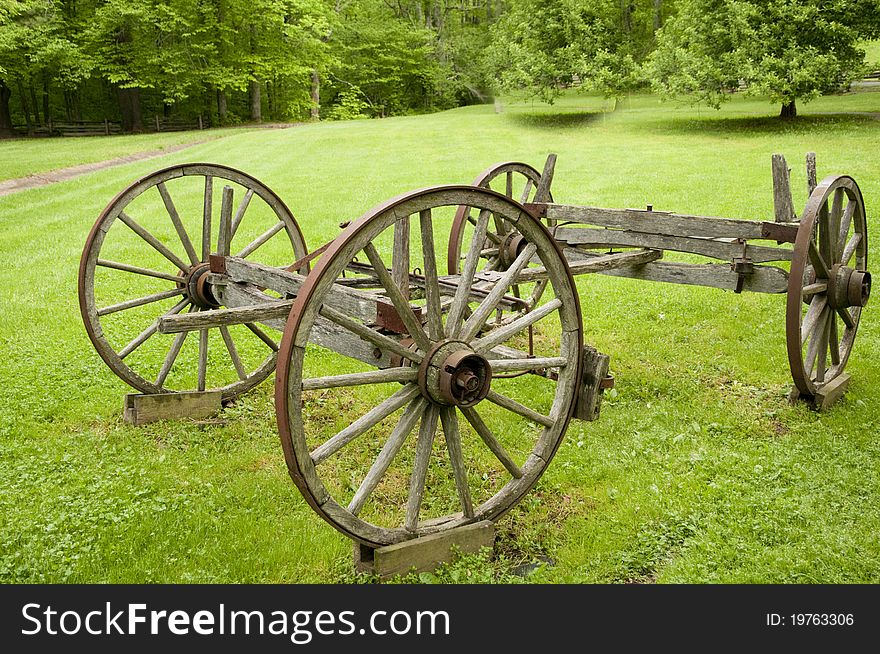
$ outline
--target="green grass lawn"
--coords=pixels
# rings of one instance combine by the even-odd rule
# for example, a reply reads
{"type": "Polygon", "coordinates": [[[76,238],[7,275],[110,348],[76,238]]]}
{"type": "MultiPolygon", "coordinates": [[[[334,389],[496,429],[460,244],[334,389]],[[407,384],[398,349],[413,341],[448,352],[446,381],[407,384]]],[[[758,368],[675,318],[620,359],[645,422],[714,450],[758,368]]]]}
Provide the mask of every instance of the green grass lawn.
{"type": "MultiPolygon", "coordinates": [[[[351,544],[312,512],[289,479],[278,442],[270,381],[223,412],[221,424],[163,422],[133,429],[120,419],[124,386],[103,364],[84,335],[76,298],[76,267],[86,235],[102,207],[131,181],[155,168],[186,161],[214,161],[246,170],[276,190],[296,214],[311,249],[336,236],[338,224],[403,191],[434,184],[468,182],[489,164],[513,158],[540,167],[549,151],[559,155],[552,193],[558,202],[613,207],[644,207],[687,213],[772,220],[771,153],[787,156],[798,211],[807,197],[803,153],[815,150],[820,174],[850,173],[861,186],[874,233],[880,208],[880,121],[846,112],[880,112],[880,92],[824,98],[799,107],[802,117],[784,124],[774,117],[779,108],[760,100],[735,98],[720,111],[694,109],[635,95],[610,113],[600,98],[569,95],[553,106],[509,102],[501,114],[483,105],[424,116],[307,125],[293,130],[247,131],[157,159],[122,166],[0,199],[2,378],[7,382],[0,420],[0,580],[8,582],[350,582],[351,544]]],[[[869,304],[847,369],[854,377],[845,399],[823,415],[786,402],[790,381],[784,343],[784,297],[727,293],[715,290],[591,276],[579,279],[586,341],[609,354],[617,383],[596,423],[572,422],[565,442],[535,490],[499,523],[498,562],[468,558],[454,574],[424,579],[518,581],[508,570],[522,561],[553,560],[525,579],[540,582],[880,582],[880,383],[880,329],[869,304]]],[[[160,146],[148,137],[0,144],[0,159],[24,174],[44,159],[72,164],[160,146]],[[101,155],[96,148],[118,143],[101,155]]]]}
{"type": "Polygon", "coordinates": [[[193,131],[102,137],[34,138],[25,138],[9,140],[0,140],[0,159],[3,163],[0,180],[13,179],[75,165],[98,162],[139,152],[160,151],[173,146],[211,140],[247,131],[249,128],[226,128],[193,131]]]}

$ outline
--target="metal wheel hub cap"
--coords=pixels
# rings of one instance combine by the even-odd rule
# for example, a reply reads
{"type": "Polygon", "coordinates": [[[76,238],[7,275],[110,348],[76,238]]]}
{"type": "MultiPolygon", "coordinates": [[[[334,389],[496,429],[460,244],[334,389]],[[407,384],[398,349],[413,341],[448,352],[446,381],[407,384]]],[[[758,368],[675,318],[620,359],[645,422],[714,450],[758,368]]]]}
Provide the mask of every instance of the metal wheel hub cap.
{"type": "Polygon", "coordinates": [[[441,341],[430,350],[423,360],[419,368],[418,380],[423,396],[436,403],[449,406],[469,407],[476,404],[486,397],[490,388],[492,373],[491,366],[486,358],[476,353],[463,341],[441,341]]]}
{"type": "Polygon", "coordinates": [[[203,262],[191,266],[189,270],[182,273],[182,280],[179,285],[186,288],[188,296],[195,305],[202,309],[217,308],[220,306],[213,294],[209,284],[207,282],[207,277],[210,272],[210,263],[203,262]]]}
{"type": "Polygon", "coordinates": [[[507,235],[499,249],[500,263],[504,269],[508,268],[525,248],[527,245],[527,241],[521,234],[512,231],[507,235]]]}
{"type": "Polygon", "coordinates": [[[864,307],[867,303],[870,296],[871,284],[871,276],[869,272],[856,270],[838,264],[832,267],[831,273],[828,283],[828,304],[833,308],[864,307]]]}

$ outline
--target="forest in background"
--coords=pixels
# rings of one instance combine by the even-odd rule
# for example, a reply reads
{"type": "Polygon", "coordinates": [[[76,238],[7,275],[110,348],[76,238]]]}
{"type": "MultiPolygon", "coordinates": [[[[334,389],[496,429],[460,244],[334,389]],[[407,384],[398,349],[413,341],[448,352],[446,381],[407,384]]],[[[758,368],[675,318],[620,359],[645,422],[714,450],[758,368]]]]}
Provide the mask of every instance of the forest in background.
{"type": "Polygon", "coordinates": [[[0,0],[0,135],[44,131],[54,122],[115,121],[127,132],[140,132],[162,119],[195,120],[212,127],[247,122],[358,118],[427,112],[487,101],[497,92],[520,92],[549,101],[573,84],[614,97],[645,87],[716,106],[733,90],[747,89],[781,103],[784,118],[796,115],[795,101],[842,88],[866,72],[861,40],[880,37],[880,2],[867,0],[0,0]]]}

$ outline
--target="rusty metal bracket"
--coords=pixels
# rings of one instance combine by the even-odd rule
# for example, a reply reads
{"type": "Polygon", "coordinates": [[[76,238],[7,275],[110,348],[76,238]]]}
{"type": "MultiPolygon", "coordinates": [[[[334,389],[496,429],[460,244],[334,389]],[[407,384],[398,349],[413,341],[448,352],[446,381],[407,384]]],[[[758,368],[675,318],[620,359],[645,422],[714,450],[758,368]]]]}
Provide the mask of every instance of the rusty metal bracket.
{"type": "Polygon", "coordinates": [[[748,255],[746,240],[741,240],[742,250],[742,256],[733,259],[731,265],[731,269],[738,275],[735,287],[734,292],[738,294],[742,292],[744,285],[746,275],[751,275],[754,271],[754,264],[752,260],[748,255]]]}
{"type": "Polygon", "coordinates": [[[762,238],[770,240],[776,240],[778,244],[785,243],[794,243],[796,239],[799,227],[799,223],[785,223],[761,222],[761,229],[762,238]]]}
{"type": "MultiPolygon", "coordinates": [[[[376,301],[376,326],[382,329],[395,334],[410,334],[393,304],[380,301],[376,301]]],[[[427,316],[423,308],[416,305],[410,305],[414,315],[421,324],[426,324],[427,316]]]]}
{"type": "Polygon", "coordinates": [[[538,219],[546,217],[547,213],[547,203],[525,203],[523,206],[531,215],[538,219]]]}

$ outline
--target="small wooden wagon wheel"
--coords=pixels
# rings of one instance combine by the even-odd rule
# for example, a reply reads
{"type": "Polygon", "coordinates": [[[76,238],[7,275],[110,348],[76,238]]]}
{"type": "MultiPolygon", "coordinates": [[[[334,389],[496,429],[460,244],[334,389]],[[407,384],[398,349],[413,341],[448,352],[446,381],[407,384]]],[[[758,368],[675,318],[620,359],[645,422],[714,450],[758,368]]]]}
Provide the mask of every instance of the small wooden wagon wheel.
{"type": "MultiPolygon", "coordinates": [[[[474,181],[472,185],[498,191],[522,204],[534,201],[541,181],[541,173],[531,166],[520,162],[503,162],[492,166],[480,173],[474,181]]],[[[492,269],[501,269],[512,260],[509,255],[515,256],[518,243],[513,226],[500,218],[495,218],[486,235],[486,243],[481,256],[485,260],[484,265],[492,269]]],[[[461,206],[456,212],[450,233],[447,254],[447,269],[450,275],[459,272],[468,237],[472,235],[467,227],[476,225],[476,219],[469,207],[461,206]]],[[[548,197],[543,200],[553,202],[548,191],[548,197]]]]}
{"type": "Polygon", "coordinates": [[[787,298],[786,325],[787,348],[791,371],[796,388],[804,396],[814,396],[819,389],[842,373],[851,352],[862,312],[870,294],[871,276],[867,269],[867,234],[865,210],[861,192],[850,176],[829,176],[822,181],[811,194],[802,216],[794,247],[787,298]]]}
{"type": "Polygon", "coordinates": [[[524,496],[545,470],[562,439],[574,407],[581,365],[582,325],[576,288],[562,254],[548,231],[516,202],[497,192],[465,186],[434,187],[400,196],[369,212],[345,229],[306,279],[290,313],[282,341],[276,378],[276,410],[283,448],[291,476],[311,506],[337,530],[368,545],[380,546],[502,515],[524,496]],[[461,277],[438,276],[434,232],[459,205],[477,212],[476,238],[471,243],[461,277]],[[509,221],[529,242],[505,273],[494,273],[495,285],[478,288],[474,281],[484,236],[492,219],[509,221]],[[545,274],[550,282],[543,305],[513,321],[499,321],[498,305],[517,301],[508,294],[519,273],[529,265],[533,275],[545,274]],[[406,334],[375,326],[376,309],[350,303],[353,288],[367,294],[369,289],[394,309],[406,334]],[[314,345],[316,332],[369,344],[373,364],[314,345]],[[536,356],[526,354],[525,331],[532,326],[536,332],[536,356]],[[393,243],[395,255],[387,268],[393,243]],[[350,317],[360,310],[364,319],[350,317]]]}
{"type": "Polygon", "coordinates": [[[110,369],[131,386],[145,394],[209,388],[221,389],[223,399],[230,399],[255,386],[274,370],[278,345],[256,325],[199,329],[197,347],[185,347],[188,332],[158,336],[158,318],[186,311],[211,311],[219,306],[206,280],[210,272],[209,255],[214,252],[249,257],[257,253],[263,263],[283,264],[307,255],[305,242],[294,217],[276,193],[251,176],[231,168],[209,164],[183,164],[159,170],[131,184],[108,204],[89,233],[80,263],[78,285],[80,308],[89,338],[110,369]],[[211,337],[215,343],[209,356],[211,337]]]}

